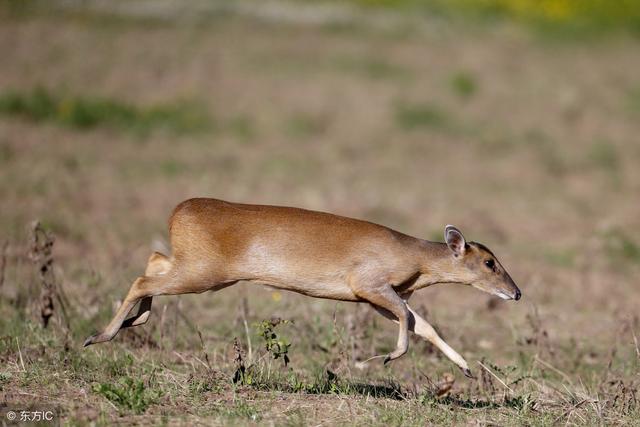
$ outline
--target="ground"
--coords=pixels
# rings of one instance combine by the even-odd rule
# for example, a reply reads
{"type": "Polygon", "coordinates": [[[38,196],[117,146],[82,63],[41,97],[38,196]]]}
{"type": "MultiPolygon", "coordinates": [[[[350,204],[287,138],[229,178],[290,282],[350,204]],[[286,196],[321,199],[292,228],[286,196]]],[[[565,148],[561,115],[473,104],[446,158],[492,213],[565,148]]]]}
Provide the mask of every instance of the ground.
{"type": "Polygon", "coordinates": [[[51,407],[65,424],[132,424],[374,425],[475,424],[522,425],[639,423],[639,351],[640,193],[640,62],[638,37],[621,34],[559,41],[514,25],[470,25],[377,10],[355,14],[337,6],[312,9],[301,3],[213,3],[191,12],[173,2],[118,2],[112,10],[65,1],[53,8],[10,2],[0,8],[0,256],[0,401],[6,409],[51,407]],[[395,347],[397,327],[365,306],[313,299],[244,284],[215,293],[156,299],[148,324],[121,333],[111,342],[82,349],[83,339],[105,326],[153,250],[168,252],[167,218],[175,204],[192,196],[207,196],[242,202],[292,205],[371,220],[419,237],[442,241],[445,224],[456,224],[468,238],[489,245],[523,291],[522,301],[500,301],[469,287],[442,285],[422,290],[412,297],[412,304],[470,364],[476,379],[469,379],[430,345],[412,337],[408,355],[383,367],[379,359],[360,369],[357,362],[395,347]],[[32,254],[31,230],[34,219],[55,236],[52,269],[40,275],[43,257],[32,254]],[[53,282],[53,316],[47,328],[41,327],[42,280],[53,282]]]}

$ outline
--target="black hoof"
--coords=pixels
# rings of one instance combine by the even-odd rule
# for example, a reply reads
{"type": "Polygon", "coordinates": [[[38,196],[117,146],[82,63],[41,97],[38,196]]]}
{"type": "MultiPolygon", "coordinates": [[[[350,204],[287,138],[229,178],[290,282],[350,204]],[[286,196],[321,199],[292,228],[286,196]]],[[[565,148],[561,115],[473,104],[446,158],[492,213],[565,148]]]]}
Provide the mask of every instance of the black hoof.
{"type": "Polygon", "coordinates": [[[468,369],[462,369],[463,372],[465,376],[472,379],[476,379],[477,378],[473,376],[470,369],[466,368],[468,369]]]}
{"type": "Polygon", "coordinates": [[[93,344],[93,339],[94,341],[95,336],[89,336],[84,342],[83,347],[86,347],[92,344],[93,344]]]}
{"type": "Polygon", "coordinates": [[[86,347],[93,344],[105,341],[102,337],[102,334],[96,334],[87,338],[84,342],[83,347],[86,347]]]}
{"type": "Polygon", "coordinates": [[[389,361],[390,363],[391,359],[390,355],[387,355],[384,360],[383,363],[383,365],[386,365],[389,361]]]}

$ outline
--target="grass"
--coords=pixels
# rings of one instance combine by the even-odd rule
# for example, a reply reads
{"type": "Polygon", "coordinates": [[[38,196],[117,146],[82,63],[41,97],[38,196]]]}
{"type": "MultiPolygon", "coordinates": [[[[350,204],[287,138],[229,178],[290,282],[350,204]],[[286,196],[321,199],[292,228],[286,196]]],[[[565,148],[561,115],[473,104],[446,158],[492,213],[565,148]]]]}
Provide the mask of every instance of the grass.
{"type": "Polygon", "coordinates": [[[483,1],[465,0],[439,0],[427,2],[416,0],[351,0],[351,2],[362,6],[423,13],[427,15],[434,15],[452,19],[464,18],[468,20],[494,23],[498,20],[510,21],[528,25],[537,31],[551,33],[555,36],[583,36],[587,34],[599,34],[622,31],[637,34],[640,29],[640,7],[637,2],[629,1],[610,2],[599,0],[488,0],[483,1]]]}
{"type": "Polygon", "coordinates": [[[463,99],[468,99],[472,97],[478,91],[478,86],[476,80],[472,74],[464,72],[459,72],[451,77],[450,83],[452,91],[458,96],[463,99]]]}
{"type": "Polygon", "coordinates": [[[627,91],[626,100],[627,105],[629,110],[633,113],[640,113],[640,87],[633,87],[627,91]]]}
{"type": "Polygon", "coordinates": [[[343,72],[351,73],[375,80],[382,80],[386,79],[398,81],[403,80],[413,77],[407,68],[395,63],[374,57],[360,57],[347,56],[334,58],[333,63],[334,69],[343,72]]]}
{"type": "Polygon", "coordinates": [[[309,138],[322,135],[326,132],[328,124],[327,118],[323,116],[299,113],[297,113],[289,119],[286,125],[286,130],[291,136],[302,138],[309,138]]]}
{"type": "Polygon", "coordinates": [[[142,380],[135,379],[128,377],[124,377],[119,379],[117,383],[103,383],[94,385],[92,389],[94,393],[101,395],[122,409],[131,411],[137,414],[144,413],[148,407],[156,401],[159,393],[156,391],[151,393],[142,380]]]}
{"type": "Polygon", "coordinates": [[[607,230],[603,237],[605,245],[606,251],[613,261],[624,261],[636,264],[640,264],[640,244],[636,243],[633,239],[625,230],[617,229],[607,230]]]}
{"type": "MultiPolygon", "coordinates": [[[[259,422],[273,416],[271,411],[279,407],[282,398],[289,402],[310,399],[349,399],[349,406],[375,411],[360,421],[383,425],[417,425],[428,421],[439,423],[462,422],[466,417],[461,410],[473,410],[482,420],[501,423],[518,423],[544,412],[544,424],[568,419],[569,412],[582,419],[595,420],[602,416],[631,421],[640,409],[635,398],[638,388],[633,381],[593,382],[584,377],[581,385],[573,384],[570,378],[587,369],[588,365],[571,360],[580,354],[580,348],[575,346],[572,353],[560,352],[554,341],[547,343],[550,347],[540,347],[540,341],[532,340],[524,346],[543,348],[541,355],[514,365],[502,366],[482,359],[483,368],[476,371],[478,380],[450,390],[427,376],[421,390],[414,389],[415,385],[403,386],[391,378],[378,382],[369,380],[362,382],[350,373],[346,378],[327,370],[311,376],[294,372],[291,368],[280,369],[272,365],[270,350],[258,351],[253,368],[253,380],[246,384],[233,384],[231,376],[232,357],[219,359],[215,370],[209,366],[209,354],[187,349],[176,359],[166,357],[166,352],[145,347],[135,350],[116,342],[114,348],[100,348],[88,351],[69,348],[58,329],[42,330],[37,326],[20,322],[19,317],[11,317],[14,328],[31,330],[20,343],[13,342],[0,349],[0,356],[7,362],[6,369],[13,372],[2,372],[0,376],[2,389],[9,392],[17,387],[31,389],[46,387],[48,373],[53,371],[66,385],[59,392],[68,393],[87,384],[92,392],[84,401],[99,407],[101,402],[109,402],[97,416],[109,418],[110,403],[117,409],[119,417],[144,416],[151,420],[167,416],[175,420],[185,417],[182,408],[203,408],[215,419],[236,423],[244,420],[259,422]],[[24,364],[25,370],[12,370],[13,363],[24,364]],[[43,339],[47,347],[37,350],[43,339]],[[558,408],[558,402],[567,402],[558,408]]],[[[287,421],[307,425],[314,415],[307,410],[281,412],[287,421]]],[[[618,378],[621,359],[615,358],[609,364],[607,377],[618,378]]]]}
{"type": "Polygon", "coordinates": [[[407,130],[418,130],[423,129],[444,130],[451,127],[452,124],[450,116],[440,108],[432,104],[411,104],[401,103],[396,107],[395,116],[395,121],[400,128],[407,130]]]}
{"type": "MultiPolygon", "coordinates": [[[[484,421],[510,424],[524,421],[545,424],[569,419],[570,414],[589,423],[605,417],[614,417],[621,422],[633,420],[640,409],[636,399],[637,386],[633,381],[617,380],[620,361],[614,359],[605,372],[612,380],[594,382],[584,376],[582,385],[573,384],[568,378],[587,369],[587,365],[570,367],[562,357],[546,354],[519,365],[503,366],[483,360],[484,368],[477,371],[478,380],[451,390],[426,376],[422,391],[403,386],[391,378],[376,385],[370,381],[360,382],[354,378],[342,378],[329,370],[311,377],[276,369],[259,353],[257,364],[261,377],[249,385],[232,385],[228,361],[221,364],[215,371],[201,363],[190,364],[201,358],[194,351],[183,352],[182,357],[187,363],[164,362],[156,365],[164,353],[142,348],[123,358],[116,355],[122,350],[103,349],[91,352],[63,348],[64,338],[53,330],[27,335],[20,348],[26,369],[21,372],[4,372],[0,374],[3,390],[10,390],[17,386],[33,388],[43,387],[47,381],[46,373],[56,369],[62,380],[71,380],[80,386],[88,383],[92,391],[88,402],[111,402],[121,417],[145,415],[151,421],[167,416],[176,421],[187,414],[180,412],[181,408],[205,408],[216,419],[234,423],[246,421],[257,422],[271,418],[283,399],[290,402],[303,401],[311,396],[317,399],[338,398],[337,402],[348,399],[350,407],[365,408],[372,412],[360,421],[378,424],[420,424],[428,420],[438,423],[463,422],[466,418],[465,411],[472,411],[484,421]],[[49,346],[36,359],[33,355],[38,340],[45,338],[49,346]],[[116,356],[112,363],[105,364],[109,354],[116,356]],[[141,362],[131,363],[132,358],[141,357],[141,362]]],[[[309,412],[304,410],[282,412],[289,422],[306,423],[309,412]]],[[[14,344],[0,352],[10,370],[18,355],[12,352],[18,347],[14,344]]],[[[74,387],[64,387],[63,393],[74,393],[74,387]]],[[[102,411],[108,414],[109,404],[102,411]]]]}
{"type": "Polygon", "coordinates": [[[108,98],[79,96],[66,96],[51,92],[44,88],[38,87],[28,92],[8,91],[0,95],[0,114],[19,117],[36,122],[50,122],[75,129],[86,130],[101,127],[105,127],[145,134],[155,129],[165,129],[180,133],[200,131],[211,125],[210,119],[201,111],[193,105],[188,104],[162,105],[143,108],[108,98]]]}

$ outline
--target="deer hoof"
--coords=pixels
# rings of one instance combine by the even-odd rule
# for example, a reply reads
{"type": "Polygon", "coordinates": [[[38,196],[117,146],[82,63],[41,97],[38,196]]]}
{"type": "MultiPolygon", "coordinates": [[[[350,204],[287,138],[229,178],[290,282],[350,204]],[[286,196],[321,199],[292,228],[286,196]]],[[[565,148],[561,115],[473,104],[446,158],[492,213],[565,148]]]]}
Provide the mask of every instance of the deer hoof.
{"type": "Polygon", "coordinates": [[[476,377],[472,374],[470,369],[468,368],[467,368],[462,369],[462,370],[465,376],[472,379],[476,379],[476,377]]]}

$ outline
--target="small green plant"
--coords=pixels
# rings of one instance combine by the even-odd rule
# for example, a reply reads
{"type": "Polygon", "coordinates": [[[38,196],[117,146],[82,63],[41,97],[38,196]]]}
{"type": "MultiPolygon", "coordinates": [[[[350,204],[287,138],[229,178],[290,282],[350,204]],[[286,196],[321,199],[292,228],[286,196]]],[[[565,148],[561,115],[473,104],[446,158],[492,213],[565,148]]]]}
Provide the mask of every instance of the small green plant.
{"type": "Polygon", "coordinates": [[[570,268],[574,266],[576,262],[577,255],[576,251],[572,248],[555,249],[549,248],[543,254],[545,259],[549,262],[557,266],[561,267],[570,268]]]}
{"type": "Polygon", "coordinates": [[[290,118],[287,124],[287,132],[294,137],[307,137],[321,135],[327,130],[327,121],[325,117],[306,114],[297,114],[290,118]]]}
{"type": "Polygon", "coordinates": [[[130,377],[123,377],[116,384],[108,383],[103,383],[92,386],[94,392],[103,396],[120,408],[130,410],[138,414],[144,413],[150,404],[155,403],[160,394],[146,388],[142,380],[135,380],[130,377]]]}
{"type": "Polygon", "coordinates": [[[402,128],[408,130],[413,130],[425,128],[438,129],[443,129],[449,126],[451,120],[446,113],[436,106],[429,104],[412,104],[414,105],[401,104],[396,108],[395,117],[397,124],[402,128]]]}
{"type": "Polygon", "coordinates": [[[289,349],[291,345],[286,338],[281,338],[276,334],[275,329],[278,325],[292,323],[291,321],[277,318],[269,320],[264,320],[256,325],[259,335],[264,341],[267,352],[271,354],[274,359],[282,358],[284,365],[287,366],[289,362],[289,349]]]}
{"type": "Polygon", "coordinates": [[[622,230],[614,229],[605,233],[603,237],[605,250],[612,260],[623,260],[634,263],[640,263],[640,245],[638,244],[622,230]]]}
{"type": "Polygon", "coordinates": [[[213,392],[218,393],[222,391],[222,387],[220,383],[218,383],[214,377],[210,375],[203,377],[199,377],[191,375],[188,381],[188,385],[189,393],[193,396],[200,395],[204,393],[213,392]]]}
{"type": "Polygon", "coordinates": [[[611,171],[616,171],[619,167],[619,158],[615,146],[605,141],[600,141],[592,145],[589,154],[589,159],[592,164],[604,170],[611,171]]]}
{"type": "Polygon", "coordinates": [[[471,74],[463,72],[456,73],[451,79],[450,84],[453,92],[461,98],[465,99],[469,98],[475,94],[477,90],[477,84],[474,78],[471,74]]]}
{"type": "Polygon", "coordinates": [[[261,417],[257,408],[251,405],[242,399],[241,401],[236,401],[234,405],[230,406],[225,406],[221,408],[220,413],[224,416],[231,419],[239,418],[243,418],[248,419],[254,421],[259,421],[261,417]]]}
{"type": "Polygon", "coordinates": [[[340,57],[335,59],[334,64],[338,70],[354,73],[374,80],[408,78],[410,74],[409,70],[395,63],[376,58],[360,57],[340,57]]]}
{"type": "Polygon", "coordinates": [[[29,92],[8,91],[0,95],[0,114],[25,118],[37,122],[50,122],[76,129],[84,130],[103,127],[146,133],[152,130],[162,128],[177,132],[187,132],[201,130],[210,124],[207,116],[194,105],[185,103],[170,104],[147,107],[140,107],[129,103],[102,97],[72,96],[51,92],[43,87],[38,87],[29,92]]]}
{"type": "Polygon", "coordinates": [[[250,116],[243,115],[239,115],[228,119],[225,124],[225,130],[234,135],[242,142],[249,142],[255,137],[256,133],[256,127],[253,120],[250,116]]]}
{"type": "Polygon", "coordinates": [[[7,372],[0,372],[0,390],[1,392],[4,388],[4,383],[10,381],[13,375],[11,373],[7,372]]]}

